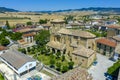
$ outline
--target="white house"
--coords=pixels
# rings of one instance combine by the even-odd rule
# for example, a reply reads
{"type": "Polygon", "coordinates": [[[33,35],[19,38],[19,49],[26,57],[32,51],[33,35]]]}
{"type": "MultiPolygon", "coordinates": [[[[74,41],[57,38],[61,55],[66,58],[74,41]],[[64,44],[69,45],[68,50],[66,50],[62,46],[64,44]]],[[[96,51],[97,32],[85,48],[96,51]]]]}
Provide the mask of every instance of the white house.
{"type": "Polygon", "coordinates": [[[10,50],[6,52],[5,53],[0,55],[1,61],[7,65],[8,67],[9,65],[9,69],[10,68],[16,73],[20,76],[25,74],[31,71],[32,70],[36,69],[36,60],[35,60],[30,57],[29,57],[26,55],[17,51],[12,51],[10,50]]]}

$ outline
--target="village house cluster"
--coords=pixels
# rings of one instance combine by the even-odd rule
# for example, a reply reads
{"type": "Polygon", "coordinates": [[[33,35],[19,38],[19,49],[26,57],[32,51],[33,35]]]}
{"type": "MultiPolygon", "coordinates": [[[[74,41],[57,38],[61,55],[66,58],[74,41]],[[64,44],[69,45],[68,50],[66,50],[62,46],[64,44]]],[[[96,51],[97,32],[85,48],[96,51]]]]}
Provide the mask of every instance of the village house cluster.
{"type": "MultiPolygon", "coordinates": [[[[58,20],[60,19],[52,20],[50,23],[52,24],[48,25],[49,24],[35,25],[29,26],[22,24],[16,24],[16,28],[15,28],[11,31],[15,32],[19,32],[22,33],[22,39],[18,40],[17,42],[18,46],[16,47],[20,48],[24,48],[27,49],[28,47],[32,47],[33,45],[37,45],[35,39],[34,41],[35,35],[36,35],[42,30],[49,30],[50,32],[50,39],[48,43],[46,45],[46,49],[50,50],[50,52],[54,52],[54,54],[58,53],[58,52],[62,55],[64,55],[74,62],[75,66],[79,66],[83,68],[78,68],[68,71],[68,72],[56,77],[52,77],[54,78],[51,80],[92,80],[92,78],[90,74],[88,73],[86,69],[90,67],[96,61],[97,57],[96,55],[99,53],[115,61],[118,61],[116,60],[120,59],[120,25],[116,24],[119,22],[116,20],[105,20],[100,18],[102,17],[98,16],[91,16],[92,20],[85,23],[82,21],[69,21],[67,25],[64,20],[58,20]],[[95,30],[99,31],[100,36],[101,35],[104,33],[101,33],[102,31],[106,33],[106,37],[102,36],[98,37],[94,34],[87,30],[95,30]]],[[[37,64],[37,60],[34,59],[30,56],[22,53],[15,50],[9,50],[9,47],[0,46],[0,62],[5,64],[6,65],[11,69],[19,76],[25,75],[33,70],[36,70],[37,64]]],[[[2,29],[3,27],[5,30],[6,27],[2,25],[2,29]]]]}

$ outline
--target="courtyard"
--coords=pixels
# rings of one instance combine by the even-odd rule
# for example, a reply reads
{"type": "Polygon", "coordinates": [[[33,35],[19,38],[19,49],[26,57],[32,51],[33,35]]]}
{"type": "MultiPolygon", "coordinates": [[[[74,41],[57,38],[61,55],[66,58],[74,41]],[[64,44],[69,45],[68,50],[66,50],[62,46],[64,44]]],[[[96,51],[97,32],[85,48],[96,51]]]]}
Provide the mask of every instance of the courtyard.
{"type": "Polygon", "coordinates": [[[106,71],[107,73],[107,69],[111,66],[112,66],[114,62],[110,60],[109,59],[109,58],[98,53],[97,54],[97,61],[98,63],[94,66],[92,65],[88,70],[89,73],[93,76],[93,80],[106,80],[104,74],[106,71]]]}

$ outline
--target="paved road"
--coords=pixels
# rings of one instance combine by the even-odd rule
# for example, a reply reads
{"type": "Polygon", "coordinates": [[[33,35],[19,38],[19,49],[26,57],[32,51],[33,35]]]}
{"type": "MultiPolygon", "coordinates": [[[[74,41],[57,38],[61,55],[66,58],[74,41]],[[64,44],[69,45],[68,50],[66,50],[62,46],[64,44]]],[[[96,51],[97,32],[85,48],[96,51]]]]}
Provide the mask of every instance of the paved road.
{"type": "Polygon", "coordinates": [[[92,73],[93,79],[94,80],[105,80],[104,72],[105,73],[107,71],[108,67],[112,66],[114,62],[109,60],[108,57],[104,56],[100,54],[97,54],[97,60],[98,62],[96,66],[91,66],[89,70],[88,68],[88,71],[91,75],[92,73]]]}

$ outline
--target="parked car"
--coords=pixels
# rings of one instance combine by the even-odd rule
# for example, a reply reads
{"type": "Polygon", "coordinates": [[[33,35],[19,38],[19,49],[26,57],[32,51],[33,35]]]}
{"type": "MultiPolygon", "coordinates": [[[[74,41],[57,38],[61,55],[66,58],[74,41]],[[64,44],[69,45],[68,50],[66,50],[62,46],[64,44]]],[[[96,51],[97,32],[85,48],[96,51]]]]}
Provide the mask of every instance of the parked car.
{"type": "Polygon", "coordinates": [[[96,61],[95,61],[94,60],[93,64],[95,67],[98,62],[96,61]]]}

